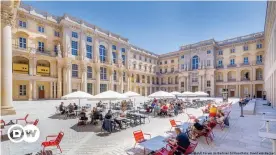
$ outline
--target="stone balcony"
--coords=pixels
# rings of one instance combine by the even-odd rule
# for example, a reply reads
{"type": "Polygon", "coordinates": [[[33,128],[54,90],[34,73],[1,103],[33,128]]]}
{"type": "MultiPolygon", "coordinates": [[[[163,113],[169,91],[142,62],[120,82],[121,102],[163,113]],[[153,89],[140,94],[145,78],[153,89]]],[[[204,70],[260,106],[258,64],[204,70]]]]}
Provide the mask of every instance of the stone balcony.
{"type": "Polygon", "coordinates": [[[236,82],[236,79],[228,79],[228,82],[236,82]]]}
{"type": "Polygon", "coordinates": [[[231,64],[227,65],[227,68],[230,68],[237,67],[237,64],[231,64]]]}
{"type": "Polygon", "coordinates": [[[240,66],[250,66],[250,63],[248,62],[243,62],[245,63],[241,63],[240,66]]]}
{"type": "Polygon", "coordinates": [[[241,81],[250,81],[250,78],[242,78],[241,81]]]}
{"type": "Polygon", "coordinates": [[[220,65],[215,67],[218,69],[223,69],[225,67],[222,65],[220,65]]]}
{"type": "Polygon", "coordinates": [[[223,80],[221,79],[217,79],[216,82],[223,82],[223,80]]]}

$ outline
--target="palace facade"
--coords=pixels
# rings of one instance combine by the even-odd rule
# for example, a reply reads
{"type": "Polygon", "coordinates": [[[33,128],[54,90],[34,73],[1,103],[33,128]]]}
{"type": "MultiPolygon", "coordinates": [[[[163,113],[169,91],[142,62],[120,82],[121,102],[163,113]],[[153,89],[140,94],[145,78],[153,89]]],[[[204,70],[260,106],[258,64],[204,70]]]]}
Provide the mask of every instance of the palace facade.
{"type": "MultiPolygon", "coordinates": [[[[262,97],[264,86],[263,74],[264,66],[264,33],[260,32],[221,41],[211,39],[192,44],[181,46],[177,51],[159,55],[130,44],[128,39],[121,36],[69,15],[58,17],[23,4],[19,2],[11,2],[7,1],[2,3],[1,21],[2,25],[1,72],[1,103],[10,103],[14,100],[58,99],[62,96],[71,92],[79,90],[87,92],[94,95],[107,90],[112,90],[120,92],[134,91],[146,96],[159,90],[172,91],[204,91],[213,96],[221,96],[222,88],[228,88],[230,97],[244,97],[248,95],[262,97]]],[[[9,109],[9,105],[5,106],[9,109]]]]}

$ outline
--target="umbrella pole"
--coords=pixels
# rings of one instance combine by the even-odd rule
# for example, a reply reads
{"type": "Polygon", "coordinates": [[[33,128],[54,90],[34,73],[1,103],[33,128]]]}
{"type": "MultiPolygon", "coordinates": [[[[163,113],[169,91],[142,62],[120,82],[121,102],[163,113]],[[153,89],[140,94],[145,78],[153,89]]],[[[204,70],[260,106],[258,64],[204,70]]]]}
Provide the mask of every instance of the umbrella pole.
{"type": "Polygon", "coordinates": [[[80,97],[79,99],[79,108],[80,106],[80,97]]]}

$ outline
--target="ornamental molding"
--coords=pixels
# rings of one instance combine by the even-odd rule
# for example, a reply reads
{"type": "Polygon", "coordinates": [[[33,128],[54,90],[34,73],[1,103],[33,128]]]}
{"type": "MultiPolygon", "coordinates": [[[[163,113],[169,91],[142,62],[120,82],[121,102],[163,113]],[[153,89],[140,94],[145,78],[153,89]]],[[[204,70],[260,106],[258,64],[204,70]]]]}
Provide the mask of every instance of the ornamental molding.
{"type": "Polygon", "coordinates": [[[15,22],[14,15],[14,9],[5,9],[5,7],[1,7],[1,22],[2,22],[7,25],[14,26],[15,22]]]}

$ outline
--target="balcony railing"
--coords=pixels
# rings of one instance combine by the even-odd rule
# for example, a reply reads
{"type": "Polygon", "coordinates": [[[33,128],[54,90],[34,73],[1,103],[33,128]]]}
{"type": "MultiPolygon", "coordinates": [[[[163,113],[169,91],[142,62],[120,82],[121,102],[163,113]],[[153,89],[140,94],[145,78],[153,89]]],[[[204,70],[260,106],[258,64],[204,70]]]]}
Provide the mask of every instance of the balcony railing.
{"type": "Polygon", "coordinates": [[[251,64],[249,62],[245,62],[240,64],[242,66],[247,66],[251,64]]]}
{"type": "Polygon", "coordinates": [[[215,67],[219,69],[220,68],[224,68],[224,66],[222,65],[218,65],[220,66],[215,67]]]}
{"type": "Polygon", "coordinates": [[[237,67],[237,65],[235,64],[230,64],[226,66],[230,68],[233,67],[237,67]]]}
{"type": "Polygon", "coordinates": [[[263,62],[259,60],[257,60],[256,63],[258,65],[263,65],[263,62]]]}
{"type": "Polygon", "coordinates": [[[250,78],[242,78],[241,81],[250,81],[250,78]]]}
{"type": "Polygon", "coordinates": [[[221,79],[217,79],[216,82],[223,82],[223,80],[221,79]]]}
{"type": "Polygon", "coordinates": [[[256,80],[263,80],[263,78],[261,77],[256,77],[256,80]]]}
{"type": "Polygon", "coordinates": [[[228,82],[235,82],[237,80],[235,79],[228,79],[228,82]]]}

